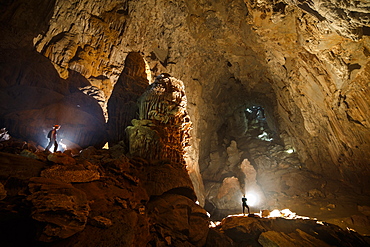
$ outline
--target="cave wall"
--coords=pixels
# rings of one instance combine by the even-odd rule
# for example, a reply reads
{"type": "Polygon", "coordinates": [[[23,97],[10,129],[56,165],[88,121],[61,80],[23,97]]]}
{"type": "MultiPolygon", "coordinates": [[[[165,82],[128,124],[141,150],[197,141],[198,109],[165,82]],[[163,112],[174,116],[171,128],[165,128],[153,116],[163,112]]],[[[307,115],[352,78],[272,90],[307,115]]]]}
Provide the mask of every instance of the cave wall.
{"type": "MultiPolygon", "coordinates": [[[[30,22],[36,24],[31,28],[23,22],[14,22],[17,27],[25,25],[21,31],[8,30],[7,37],[20,35],[18,44],[32,40],[36,50],[51,61],[61,78],[68,79],[71,75],[70,70],[78,72],[92,84],[104,92],[107,102],[115,84],[123,70],[125,58],[129,52],[140,52],[153,76],[164,72],[168,73],[184,82],[188,103],[187,108],[193,124],[191,149],[186,158],[189,171],[193,171],[193,180],[199,184],[196,189],[202,203],[204,201],[199,171],[214,176],[215,171],[206,171],[210,165],[210,154],[213,150],[215,134],[238,108],[250,105],[263,105],[268,115],[271,127],[275,129],[285,146],[293,147],[300,160],[310,171],[358,184],[363,192],[368,188],[369,140],[369,61],[370,49],[368,12],[369,4],[361,1],[330,1],[326,0],[304,1],[287,0],[243,1],[239,0],[221,1],[131,1],[127,0],[98,2],[86,0],[73,2],[57,0],[54,5],[41,1],[31,1],[28,5],[40,7],[31,10],[45,17],[30,22]],[[33,32],[20,32],[28,29],[33,32]]],[[[22,13],[24,6],[11,3],[2,15],[2,25],[9,19],[16,20],[16,16],[8,13],[22,13]]],[[[14,46],[11,39],[3,40],[5,46],[14,46]]]]}

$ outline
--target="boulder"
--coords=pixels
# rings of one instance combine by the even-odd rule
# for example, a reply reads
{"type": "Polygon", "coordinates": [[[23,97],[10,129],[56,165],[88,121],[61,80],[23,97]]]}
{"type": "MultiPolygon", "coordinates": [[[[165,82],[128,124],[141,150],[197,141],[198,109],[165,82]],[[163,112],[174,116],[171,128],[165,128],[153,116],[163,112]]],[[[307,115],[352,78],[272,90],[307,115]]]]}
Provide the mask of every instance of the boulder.
{"type": "Polygon", "coordinates": [[[25,157],[18,155],[0,152],[0,179],[14,178],[19,180],[28,181],[32,177],[36,177],[40,175],[41,171],[46,165],[46,164],[40,161],[31,158],[25,157]]]}
{"type": "Polygon", "coordinates": [[[205,210],[188,198],[184,196],[175,194],[165,194],[148,202],[147,209],[148,207],[148,215],[151,219],[154,227],[159,235],[157,241],[169,243],[173,246],[180,246],[180,243],[184,242],[188,242],[195,246],[204,246],[207,238],[208,231],[209,219],[205,210]]]}
{"type": "Polygon", "coordinates": [[[97,166],[91,166],[90,169],[86,168],[82,165],[54,165],[51,167],[46,169],[41,172],[41,177],[43,177],[60,181],[67,183],[80,182],[89,182],[93,181],[101,179],[100,178],[100,174],[97,170],[97,166]]]}
{"type": "Polygon", "coordinates": [[[156,164],[148,164],[141,175],[144,187],[147,191],[148,195],[161,195],[166,192],[172,190],[179,188],[183,189],[191,193],[186,195],[191,199],[195,199],[196,197],[193,191],[193,186],[189,177],[186,171],[181,164],[177,164],[161,163],[160,162],[156,164]]]}
{"type": "Polygon", "coordinates": [[[30,179],[29,190],[31,194],[26,198],[32,205],[32,218],[37,221],[43,223],[44,227],[40,236],[39,235],[39,240],[45,242],[51,242],[55,240],[67,238],[83,230],[87,222],[90,209],[85,193],[82,191],[73,187],[72,185],[51,179],[38,177],[30,179]]]}
{"type": "Polygon", "coordinates": [[[57,164],[68,165],[75,165],[77,161],[68,155],[63,153],[58,152],[56,153],[52,153],[47,156],[47,159],[52,162],[57,164]]]}

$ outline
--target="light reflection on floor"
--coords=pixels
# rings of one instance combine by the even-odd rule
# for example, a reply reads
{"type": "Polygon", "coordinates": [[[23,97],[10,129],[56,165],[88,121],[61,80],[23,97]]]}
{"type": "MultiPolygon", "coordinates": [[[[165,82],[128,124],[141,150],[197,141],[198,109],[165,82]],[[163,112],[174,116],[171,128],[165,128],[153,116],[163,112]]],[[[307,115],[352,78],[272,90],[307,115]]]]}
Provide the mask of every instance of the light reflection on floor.
{"type": "MultiPolygon", "coordinates": [[[[252,214],[248,216],[248,214],[239,214],[229,215],[226,217],[247,217],[266,218],[276,218],[278,217],[288,219],[302,219],[307,220],[312,218],[305,216],[300,216],[288,209],[286,209],[280,210],[276,209],[272,211],[264,210],[263,210],[258,213],[252,213],[252,214]]],[[[210,227],[215,227],[221,224],[221,221],[210,221],[210,227]]],[[[317,221],[317,224],[323,224],[323,222],[321,221],[317,221]]],[[[318,220],[315,218],[311,219],[314,220],[318,220]]]]}

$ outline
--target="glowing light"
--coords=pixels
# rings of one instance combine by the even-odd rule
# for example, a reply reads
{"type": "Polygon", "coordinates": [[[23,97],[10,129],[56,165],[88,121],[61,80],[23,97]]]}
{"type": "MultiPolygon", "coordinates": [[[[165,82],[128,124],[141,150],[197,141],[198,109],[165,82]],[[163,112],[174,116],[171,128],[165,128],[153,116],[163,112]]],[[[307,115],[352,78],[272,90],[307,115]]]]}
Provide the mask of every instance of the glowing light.
{"type": "Polygon", "coordinates": [[[273,140],[273,138],[269,138],[268,133],[264,131],[262,134],[258,135],[258,138],[265,141],[269,141],[269,142],[273,140]]]}
{"type": "Polygon", "coordinates": [[[294,152],[294,149],[290,148],[286,150],[285,151],[285,152],[290,154],[294,152]]]}
{"type": "Polygon", "coordinates": [[[65,151],[66,149],[67,151],[67,145],[61,142],[59,143],[65,151]]]}
{"type": "Polygon", "coordinates": [[[107,141],[103,147],[103,149],[109,149],[109,146],[107,141]]]}
{"type": "Polygon", "coordinates": [[[250,206],[254,206],[258,205],[259,199],[257,194],[252,192],[247,192],[246,195],[247,200],[247,204],[250,206]]]}
{"type": "Polygon", "coordinates": [[[278,209],[274,209],[276,210],[271,211],[269,215],[269,217],[281,217],[282,215],[278,209]]]}
{"type": "MultiPolygon", "coordinates": [[[[271,211],[268,217],[268,218],[273,217],[281,217],[287,219],[310,219],[309,217],[301,216],[300,216],[293,212],[288,209],[284,209],[280,211],[281,210],[276,209],[272,211],[271,211]]],[[[316,218],[315,220],[317,220],[316,218]]]]}
{"type": "Polygon", "coordinates": [[[209,226],[212,227],[216,227],[222,223],[219,221],[213,222],[215,221],[210,221],[209,226]]]}

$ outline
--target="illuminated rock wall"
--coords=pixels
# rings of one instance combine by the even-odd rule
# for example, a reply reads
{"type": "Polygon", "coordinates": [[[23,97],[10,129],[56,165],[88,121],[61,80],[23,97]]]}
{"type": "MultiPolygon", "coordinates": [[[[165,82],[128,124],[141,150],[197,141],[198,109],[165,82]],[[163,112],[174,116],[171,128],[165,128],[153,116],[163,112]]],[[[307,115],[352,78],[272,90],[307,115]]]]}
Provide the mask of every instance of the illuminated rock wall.
{"type": "Polygon", "coordinates": [[[175,78],[165,74],[161,74],[147,89],[142,96],[138,99],[139,111],[139,118],[132,121],[133,126],[129,126],[127,130],[129,137],[129,144],[130,154],[151,160],[167,160],[174,163],[185,164],[184,156],[185,154],[185,149],[189,144],[191,125],[190,119],[187,113],[186,108],[187,101],[184,90],[183,83],[175,78]]]}

